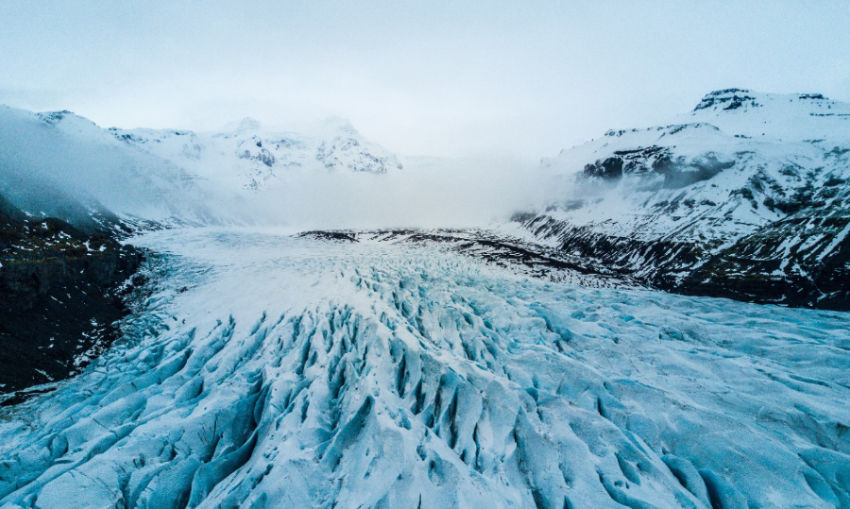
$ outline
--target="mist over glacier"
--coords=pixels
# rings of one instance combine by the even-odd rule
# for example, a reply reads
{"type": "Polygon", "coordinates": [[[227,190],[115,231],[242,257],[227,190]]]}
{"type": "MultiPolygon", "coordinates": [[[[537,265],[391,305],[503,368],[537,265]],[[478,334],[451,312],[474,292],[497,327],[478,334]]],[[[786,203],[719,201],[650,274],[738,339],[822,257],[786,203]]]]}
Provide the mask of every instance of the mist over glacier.
{"type": "Polygon", "coordinates": [[[535,166],[508,162],[468,159],[422,160],[413,158],[407,161],[404,170],[385,175],[334,174],[318,173],[295,175],[264,191],[254,203],[263,210],[260,216],[271,224],[281,221],[287,226],[303,228],[358,229],[366,228],[447,227],[466,227],[485,226],[505,221],[515,212],[533,207],[552,189],[540,185],[546,178],[535,166]]]}
{"type": "Polygon", "coordinates": [[[357,146],[368,145],[350,125],[340,119],[309,134],[268,131],[252,121],[236,122],[220,133],[198,133],[176,130],[108,130],[70,112],[31,113],[6,107],[0,113],[0,189],[17,204],[30,212],[52,214],[73,212],[68,218],[78,219],[99,206],[112,213],[164,221],[171,219],[199,224],[240,224],[298,229],[325,228],[457,227],[482,226],[506,220],[516,211],[530,208],[556,194],[537,164],[519,160],[475,158],[402,157],[403,164],[380,172],[353,171],[341,161],[337,169],[333,163],[303,156],[299,143],[332,143],[341,133],[352,138],[357,146]],[[253,172],[270,169],[262,164],[244,166],[243,148],[215,145],[235,140],[254,149],[258,139],[295,140],[292,147],[281,149],[284,154],[292,153],[294,159],[268,175],[253,177],[253,172]],[[197,146],[196,136],[208,141],[201,156],[190,151],[197,146]],[[166,145],[176,138],[172,152],[155,145],[166,145]],[[258,190],[248,187],[261,178],[258,190]]]}

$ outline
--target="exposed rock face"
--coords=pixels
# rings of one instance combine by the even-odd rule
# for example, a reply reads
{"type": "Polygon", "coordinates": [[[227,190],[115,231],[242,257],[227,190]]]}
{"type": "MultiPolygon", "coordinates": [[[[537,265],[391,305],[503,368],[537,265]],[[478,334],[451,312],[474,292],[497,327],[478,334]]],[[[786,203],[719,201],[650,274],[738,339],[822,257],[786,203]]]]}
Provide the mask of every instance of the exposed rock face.
{"type": "MultiPolygon", "coordinates": [[[[698,111],[715,107],[719,107],[725,110],[732,110],[737,109],[746,104],[757,107],[759,105],[755,97],[748,90],[733,88],[720,90],[711,92],[705,96],[699,104],[695,107],[694,111],[698,111]]],[[[808,97],[813,97],[818,96],[823,100],[823,96],[819,94],[804,94],[808,97]]]]}
{"type": "Polygon", "coordinates": [[[609,131],[605,137],[563,153],[545,163],[559,175],[572,175],[573,184],[563,200],[550,206],[545,212],[516,214],[515,220],[550,245],[608,271],[615,271],[647,286],[681,293],[726,297],[750,301],[846,310],[850,303],[850,105],[832,101],[819,94],[769,95],[736,88],[709,93],[681,123],[643,129],[609,131]]]}
{"type": "Polygon", "coordinates": [[[683,293],[728,297],[759,302],[777,302],[796,306],[819,307],[843,310],[850,310],[850,236],[846,235],[850,227],[850,221],[845,210],[837,210],[832,214],[821,214],[807,207],[804,212],[770,224],[738,240],[735,244],[716,253],[694,270],[680,283],[672,288],[683,293]]]}
{"type": "Polygon", "coordinates": [[[142,254],[130,246],[124,246],[103,232],[86,233],[61,220],[53,218],[31,219],[0,197],[0,332],[0,392],[8,392],[64,378],[75,373],[110,343],[115,333],[114,323],[126,313],[118,288],[138,268],[142,254]]]}

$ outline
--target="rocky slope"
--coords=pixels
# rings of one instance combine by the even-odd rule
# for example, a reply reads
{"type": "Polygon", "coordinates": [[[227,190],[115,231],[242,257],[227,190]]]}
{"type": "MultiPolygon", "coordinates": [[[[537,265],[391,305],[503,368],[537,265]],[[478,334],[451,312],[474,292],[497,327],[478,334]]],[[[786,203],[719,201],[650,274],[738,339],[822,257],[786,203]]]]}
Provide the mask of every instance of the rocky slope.
{"type": "MultiPolygon", "coordinates": [[[[120,295],[122,288],[126,290],[125,282],[135,271],[141,260],[141,253],[130,246],[121,245],[104,229],[86,232],[57,218],[34,218],[16,208],[0,195],[0,343],[0,394],[9,394],[20,389],[65,378],[76,373],[108,346],[117,333],[114,323],[125,315],[127,311],[120,295]]],[[[19,401],[24,395],[0,398],[7,404],[19,401]]]]}
{"type": "Polygon", "coordinates": [[[644,129],[609,131],[603,137],[544,161],[546,169],[564,180],[568,189],[548,210],[519,214],[514,218],[540,240],[591,263],[626,274],[649,286],[677,292],[801,306],[850,309],[850,110],[850,105],[832,101],[819,94],[774,95],[729,88],[707,94],[691,113],[678,118],[674,124],[644,129]]]}

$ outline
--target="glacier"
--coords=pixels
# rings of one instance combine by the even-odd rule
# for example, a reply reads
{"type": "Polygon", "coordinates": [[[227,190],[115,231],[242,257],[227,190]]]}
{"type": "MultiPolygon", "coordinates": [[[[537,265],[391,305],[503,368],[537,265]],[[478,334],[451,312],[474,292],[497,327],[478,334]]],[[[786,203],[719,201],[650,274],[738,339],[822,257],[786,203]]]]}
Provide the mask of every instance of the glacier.
{"type": "Polygon", "coordinates": [[[150,282],[135,295],[134,312],[121,323],[122,338],[77,377],[41,388],[48,391],[18,405],[0,407],[0,507],[322,507],[478,508],[685,507],[847,507],[850,503],[850,335],[846,313],[741,303],[724,299],[689,297],[648,290],[580,287],[525,275],[432,245],[377,241],[349,242],[296,237],[285,231],[211,227],[163,230],[130,239],[153,253],[143,269],[150,282]]]}

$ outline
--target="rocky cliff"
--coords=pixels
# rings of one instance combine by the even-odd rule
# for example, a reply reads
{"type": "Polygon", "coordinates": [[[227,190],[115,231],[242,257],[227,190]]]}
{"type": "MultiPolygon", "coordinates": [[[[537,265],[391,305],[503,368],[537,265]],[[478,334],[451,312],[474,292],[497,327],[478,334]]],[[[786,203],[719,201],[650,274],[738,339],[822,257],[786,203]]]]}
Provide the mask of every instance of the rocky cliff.
{"type": "Polygon", "coordinates": [[[0,394],[64,378],[74,374],[111,342],[116,332],[114,322],[122,317],[126,311],[121,295],[122,286],[137,268],[142,258],[141,253],[132,247],[122,245],[113,237],[103,231],[85,232],[57,218],[32,218],[0,197],[0,340],[4,346],[0,351],[0,394]]]}

